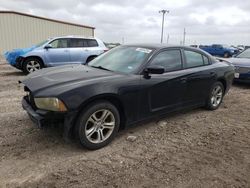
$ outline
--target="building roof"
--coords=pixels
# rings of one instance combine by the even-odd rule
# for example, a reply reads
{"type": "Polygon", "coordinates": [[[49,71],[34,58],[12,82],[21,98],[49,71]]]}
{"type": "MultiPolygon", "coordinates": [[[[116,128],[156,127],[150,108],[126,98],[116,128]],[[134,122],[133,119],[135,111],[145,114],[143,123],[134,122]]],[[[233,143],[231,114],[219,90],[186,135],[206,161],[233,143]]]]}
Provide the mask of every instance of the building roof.
{"type": "Polygon", "coordinates": [[[95,29],[95,27],[84,25],[73,23],[63,21],[54,19],[47,18],[33,15],[25,13],[18,12],[14,11],[5,11],[1,10],[3,11],[0,10],[0,14],[3,13],[15,14],[24,16],[31,17],[44,20],[55,22],[63,24],[71,25],[81,27],[95,29]]]}

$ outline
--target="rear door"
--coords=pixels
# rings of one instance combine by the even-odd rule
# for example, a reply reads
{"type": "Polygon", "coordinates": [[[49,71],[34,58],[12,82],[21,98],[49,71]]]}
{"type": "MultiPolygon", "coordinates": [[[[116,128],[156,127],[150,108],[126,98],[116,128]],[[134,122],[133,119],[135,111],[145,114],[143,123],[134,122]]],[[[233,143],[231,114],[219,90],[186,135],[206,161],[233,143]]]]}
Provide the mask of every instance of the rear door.
{"type": "Polygon", "coordinates": [[[88,52],[87,47],[88,47],[87,43],[84,39],[80,38],[71,38],[70,40],[69,38],[70,44],[70,61],[73,63],[80,64],[84,63],[86,59],[88,56],[88,52]]]}
{"type": "Polygon", "coordinates": [[[194,104],[203,103],[206,99],[207,97],[212,84],[214,82],[216,75],[210,64],[209,59],[205,54],[202,54],[196,51],[194,51],[187,49],[189,50],[183,50],[185,62],[184,60],[184,66],[186,74],[186,89],[184,99],[183,98],[184,105],[190,105],[194,104]]]}
{"type": "Polygon", "coordinates": [[[99,49],[97,41],[94,39],[93,39],[74,38],[70,39],[70,59],[72,63],[83,64],[85,64],[87,60],[90,56],[97,56],[103,52],[99,49]]]}
{"type": "Polygon", "coordinates": [[[70,60],[69,48],[67,47],[69,46],[68,39],[66,38],[59,38],[61,39],[56,39],[52,41],[49,44],[53,47],[51,48],[43,49],[46,51],[44,51],[47,64],[47,66],[56,66],[61,65],[68,64],[70,60]]]}

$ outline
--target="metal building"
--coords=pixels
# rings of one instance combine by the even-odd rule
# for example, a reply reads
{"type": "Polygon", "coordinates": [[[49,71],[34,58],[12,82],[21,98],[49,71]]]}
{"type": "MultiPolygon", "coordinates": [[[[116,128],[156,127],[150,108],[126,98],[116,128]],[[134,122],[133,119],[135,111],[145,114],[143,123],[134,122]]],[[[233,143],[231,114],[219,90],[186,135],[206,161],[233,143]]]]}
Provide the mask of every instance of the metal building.
{"type": "Polygon", "coordinates": [[[57,36],[74,35],[79,35],[88,37],[89,36],[94,36],[94,27],[88,26],[72,23],[46,18],[18,12],[12,11],[0,11],[0,54],[2,54],[6,51],[14,49],[19,48],[29,47],[47,39],[51,37],[57,36]]]}

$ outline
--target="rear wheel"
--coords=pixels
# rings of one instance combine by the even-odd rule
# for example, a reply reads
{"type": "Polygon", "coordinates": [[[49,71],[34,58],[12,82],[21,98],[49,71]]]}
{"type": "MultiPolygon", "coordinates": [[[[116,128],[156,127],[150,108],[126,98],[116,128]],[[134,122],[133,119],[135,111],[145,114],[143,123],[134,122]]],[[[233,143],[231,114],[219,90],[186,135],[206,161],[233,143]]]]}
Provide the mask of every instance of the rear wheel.
{"type": "Polygon", "coordinates": [[[41,60],[40,60],[37,58],[28,58],[24,61],[23,68],[23,72],[27,74],[33,72],[42,68],[42,64],[41,60]]]}
{"type": "Polygon", "coordinates": [[[91,61],[97,57],[95,56],[91,56],[87,58],[86,63],[87,64],[91,61]]]}
{"type": "Polygon", "coordinates": [[[80,115],[77,121],[75,129],[75,133],[79,140],[82,146],[84,147],[92,150],[101,148],[105,146],[111,142],[117,133],[119,128],[120,122],[120,118],[119,113],[116,107],[112,104],[106,101],[99,101],[88,106],[80,115]]]}
{"type": "Polygon", "coordinates": [[[207,101],[206,108],[210,110],[215,110],[219,107],[222,102],[224,94],[224,87],[222,83],[221,82],[218,82],[214,83],[210,90],[210,93],[207,101]]]}

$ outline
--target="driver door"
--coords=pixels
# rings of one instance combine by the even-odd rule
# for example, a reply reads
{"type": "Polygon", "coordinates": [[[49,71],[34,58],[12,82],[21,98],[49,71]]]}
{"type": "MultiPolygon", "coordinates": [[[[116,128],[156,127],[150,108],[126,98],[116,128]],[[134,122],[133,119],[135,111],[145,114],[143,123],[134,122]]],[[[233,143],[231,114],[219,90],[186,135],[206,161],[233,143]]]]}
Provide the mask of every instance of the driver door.
{"type": "Polygon", "coordinates": [[[154,56],[149,64],[151,66],[158,65],[156,66],[161,66],[165,68],[165,73],[156,75],[152,74],[149,79],[142,77],[141,82],[142,88],[140,108],[141,116],[149,116],[154,114],[152,113],[156,113],[175,110],[181,107],[185,89],[186,89],[186,81],[185,74],[183,70],[183,65],[181,51],[180,49],[171,49],[165,50],[160,52],[154,56]]]}

